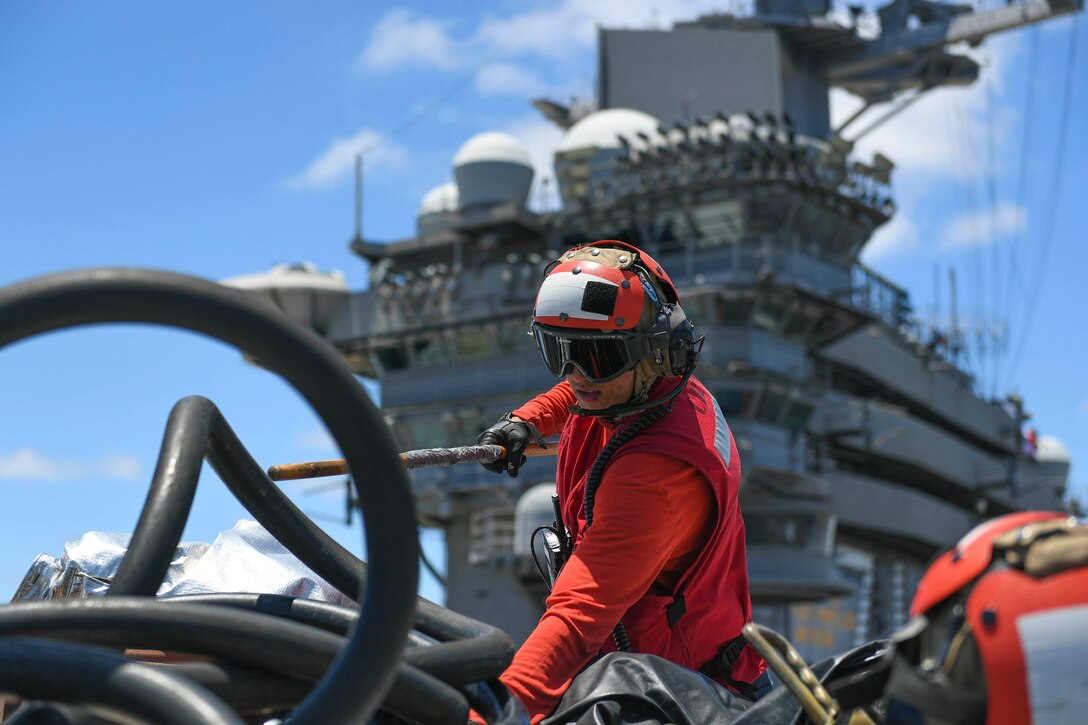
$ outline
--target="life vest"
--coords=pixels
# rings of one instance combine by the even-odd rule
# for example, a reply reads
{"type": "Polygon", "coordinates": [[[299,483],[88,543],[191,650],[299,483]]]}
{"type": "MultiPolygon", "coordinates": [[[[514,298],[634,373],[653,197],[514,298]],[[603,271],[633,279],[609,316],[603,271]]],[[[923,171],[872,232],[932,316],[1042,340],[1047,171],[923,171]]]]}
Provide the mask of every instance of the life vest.
{"type": "MultiPolygon", "coordinates": [[[[733,437],[716,401],[702,384],[693,378],[673,402],[671,411],[617,450],[608,464],[636,451],[668,455],[690,464],[711,484],[717,504],[715,526],[706,545],[669,596],[646,593],[621,617],[633,652],[653,654],[695,670],[703,670],[718,658],[724,648],[740,636],[741,628],[751,620],[744,527],[739,506],[740,461],[733,437]]],[[[599,452],[600,434],[592,428],[602,424],[593,418],[571,415],[562,431],[557,464],[557,489],[565,522],[576,549],[586,530],[584,503],[588,472],[599,452]]],[[[764,660],[750,647],[741,647],[732,668],[732,678],[745,684],[754,681],[765,669],[764,660]]],[[[678,382],[674,379],[658,380],[650,391],[650,398],[664,397],[678,382]]],[[[602,652],[616,649],[611,640],[601,643],[602,652]]],[[[618,436],[633,420],[622,424],[613,434],[618,436]]],[[[622,485],[622,481],[609,481],[607,485],[622,485]]],[[[727,680],[714,676],[724,685],[727,680]]]]}

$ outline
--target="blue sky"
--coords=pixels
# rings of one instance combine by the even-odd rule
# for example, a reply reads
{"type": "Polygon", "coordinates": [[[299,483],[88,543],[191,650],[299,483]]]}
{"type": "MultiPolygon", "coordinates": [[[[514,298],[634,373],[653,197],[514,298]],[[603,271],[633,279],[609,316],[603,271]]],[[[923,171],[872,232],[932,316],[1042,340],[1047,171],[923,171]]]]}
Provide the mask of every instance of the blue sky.
{"type": "MultiPolygon", "coordinates": [[[[523,140],[543,177],[559,134],[528,105],[534,97],[592,97],[595,71],[595,27],[653,27],[744,4],[695,0],[605,2],[513,0],[488,4],[324,2],[0,4],[0,285],[71,268],[108,265],[154,267],[218,279],[265,270],[274,263],[306,260],[344,272],[352,290],[365,285],[365,266],[346,248],[353,231],[352,158],[367,150],[364,226],[368,239],[397,239],[413,235],[415,208],[427,190],[452,179],[450,163],[460,145],[479,131],[502,130],[523,140]]],[[[1082,15],[995,37],[974,52],[984,67],[982,80],[971,89],[934,92],[862,140],[857,151],[864,161],[877,149],[898,163],[892,179],[900,214],[871,241],[863,259],[910,292],[920,316],[949,315],[948,270],[957,274],[958,314],[973,351],[965,362],[988,394],[1022,393],[1041,433],[1060,438],[1075,459],[1071,482],[1081,499],[1088,497],[1088,352],[1080,271],[1088,268],[1084,214],[1088,176],[1088,20],[1082,15]],[[1070,42],[1080,36],[1074,49],[1079,72],[1069,78],[1070,42]]],[[[0,566],[0,600],[9,595],[37,553],[55,553],[86,530],[131,530],[142,503],[169,408],[186,394],[214,399],[261,465],[337,456],[315,416],[285,384],[220,344],[172,330],[111,326],[48,335],[0,350],[0,488],[6,509],[0,566]]],[[[209,471],[204,476],[186,538],[207,541],[245,514],[209,471]]],[[[332,517],[343,513],[340,497],[303,494],[304,484],[290,484],[302,508],[332,517]]],[[[358,552],[360,533],[330,522],[328,530],[358,552]]],[[[832,106],[841,118],[853,101],[836,93],[832,106]]]]}

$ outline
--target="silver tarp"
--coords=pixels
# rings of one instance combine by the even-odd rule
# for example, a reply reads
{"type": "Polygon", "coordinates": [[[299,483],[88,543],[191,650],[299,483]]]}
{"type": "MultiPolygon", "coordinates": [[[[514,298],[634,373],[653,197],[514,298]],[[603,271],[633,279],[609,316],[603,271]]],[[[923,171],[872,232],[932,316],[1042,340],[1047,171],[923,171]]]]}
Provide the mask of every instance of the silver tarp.
{"type": "MultiPolygon", "coordinates": [[[[229,530],[220,533],[212,543],[184,542],[178,545],[166,576],[157,594],[161,596],[232,592],[281,594],[352,606],[352,601],[316,575],[254,520],[240,520],[229,530]]],[[[126,552],[131,535],[91,531],[66,545],[60,559],[43,553],[35,559],[13,597],[12,602],[59,598],[98,596],[105,593],[126,552]]]]}

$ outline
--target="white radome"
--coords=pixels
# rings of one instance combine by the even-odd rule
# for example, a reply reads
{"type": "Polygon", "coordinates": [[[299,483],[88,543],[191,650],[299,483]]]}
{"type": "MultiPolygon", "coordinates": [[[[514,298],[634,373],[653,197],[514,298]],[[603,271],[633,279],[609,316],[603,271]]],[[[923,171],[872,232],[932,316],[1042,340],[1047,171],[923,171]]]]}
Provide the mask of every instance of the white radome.
{"type": "Polygon", "coordinates": [[[457,211],[460,206],[459,191],[455,182],[448,182],[431,189],[421,200],[418,210],[418,216],[432,214],[451,213],[457,211]]]}
{"type": "Polygon", "coordinates": [[[518,500],[515,507],[515,526],[514,541],[515,555],[526,556],[530,554],[530,538],[532,533],[538,526],[549,525],[553,522],[554,516],[551,497],[556,491],[554,482],[548,482],[534,485],[524,492],[518,500]]]}
{"type": "Polygon", "coordinates": [[[658,132],[659,121],[653,116],[638,110],[622,108],[613,108],[595,112],[581,119],[566,131],[556,150],[559,153],[590,148],[604,149],[609,148],[615,149],[620,147],[619,136],[625,136],[634,148],[645,148],[645,143],[636,135],[640,132],[654,139],[660,136],[658,132]]]}
{"type": "Polygon", "coordinates": [[[1039,462],[1066,463],[1071,463],[1071,457],[1065,445],[1058,439],[1052,436],[1042,435],[1037,439],[1035,460],[1039,462]]]}
{"type": "Polygon", "coordinates": [[[464,143],[460,148],[452,161],[455,168],[467,164],[486,161],[511,163],[531,167],[531,159],[527,151],[519,141],[508,134],[492,131],[477,134],[464,143]]]}
{"type": "Polygon", "coordinates": [[[243,275],[221,280],[222,284],[233,287],[253,291],[266,291],[276,289],[305,289],[326,291],[335,293],[342,292],[346,294],[348,290],[344,274],[339,269],[321,273],[312,262],[301,262],[290,264],[276,264],[267,272],[243,275]]]}

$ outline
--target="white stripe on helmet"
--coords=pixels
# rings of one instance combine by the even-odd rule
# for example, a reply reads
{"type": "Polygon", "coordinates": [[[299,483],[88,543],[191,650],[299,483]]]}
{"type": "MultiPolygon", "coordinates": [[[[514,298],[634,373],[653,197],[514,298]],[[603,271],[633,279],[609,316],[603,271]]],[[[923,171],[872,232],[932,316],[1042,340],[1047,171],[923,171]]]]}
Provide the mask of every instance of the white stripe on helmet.
{"type": "Polygon", "coordinates": [[[608,321],[608,315],[583,311],[581,305],[587,283],[592,282],[618,287],[618,285],[606,279],[588,274],[574,274],[570,272],[557,272],[546,277],[541,286],[537,297],[535,313],[537,317],[557,317],[564,312],[569,318],[596,321],[608,321]]]}

